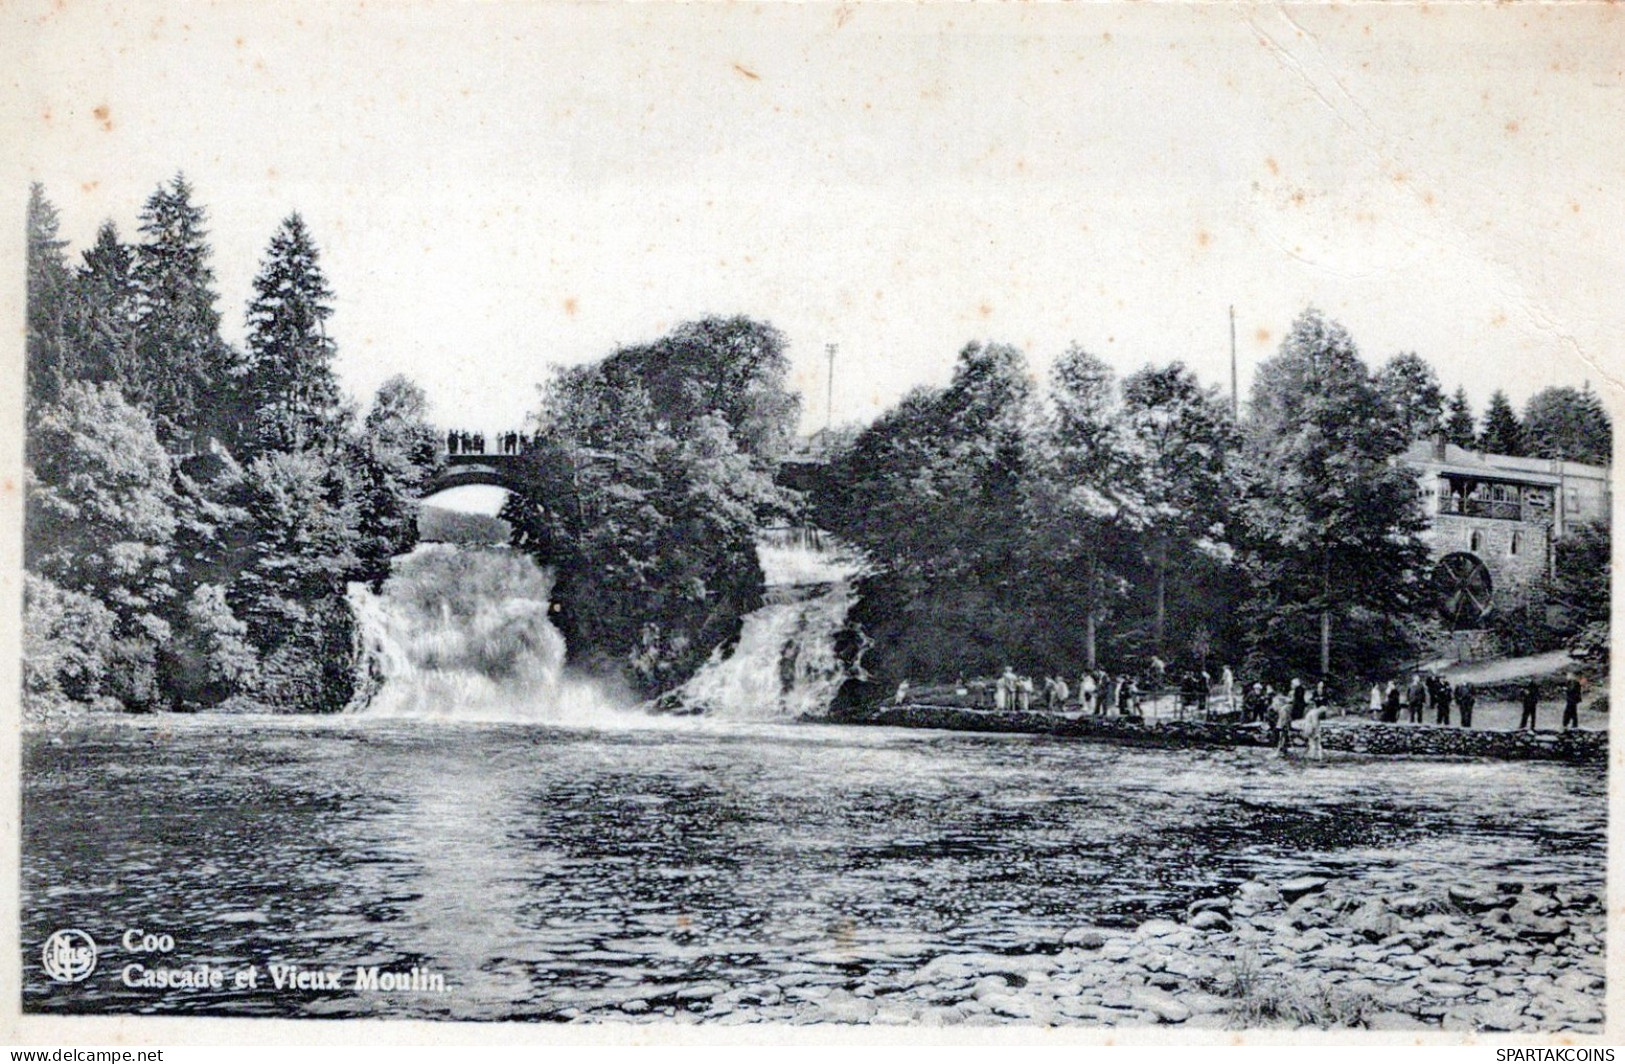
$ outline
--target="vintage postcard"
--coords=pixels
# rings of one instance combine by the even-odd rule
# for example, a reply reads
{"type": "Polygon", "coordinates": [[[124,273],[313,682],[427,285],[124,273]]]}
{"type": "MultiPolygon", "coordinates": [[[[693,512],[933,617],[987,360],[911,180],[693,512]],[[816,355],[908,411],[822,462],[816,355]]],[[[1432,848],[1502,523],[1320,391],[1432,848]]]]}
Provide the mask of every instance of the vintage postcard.
{"type": "Polygon", "coordinates": [[[895,1027],[907,1038],[1229,1040],[1239,1032],[1312,1041],[1592,1043],[1622,1030],[1609,954],[1612,422],[1621,410],[1625,23],[1614,5],[1057,5],[52,2],[5,7],[9,333],[5,699],[9,755],[5,1042],[319,1042],[366,1020],[386,1039],[582,1040],[617,1032],[799,1042],[895,1027]]]}

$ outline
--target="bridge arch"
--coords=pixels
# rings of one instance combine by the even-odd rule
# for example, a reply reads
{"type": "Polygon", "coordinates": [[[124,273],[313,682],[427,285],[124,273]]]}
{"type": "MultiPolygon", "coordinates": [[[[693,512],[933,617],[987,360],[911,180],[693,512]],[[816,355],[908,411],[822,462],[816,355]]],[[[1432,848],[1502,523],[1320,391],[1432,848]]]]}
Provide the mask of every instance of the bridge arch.
{"type": "Polygon", "coordinates": [[[517,494],[524,492],[517,475],[518,456],[510,455],[447,455],[440,473],[423,487],[422,497],[426,498],[454,488],[469,486],[489,486],[503,488],[517,494]]]}

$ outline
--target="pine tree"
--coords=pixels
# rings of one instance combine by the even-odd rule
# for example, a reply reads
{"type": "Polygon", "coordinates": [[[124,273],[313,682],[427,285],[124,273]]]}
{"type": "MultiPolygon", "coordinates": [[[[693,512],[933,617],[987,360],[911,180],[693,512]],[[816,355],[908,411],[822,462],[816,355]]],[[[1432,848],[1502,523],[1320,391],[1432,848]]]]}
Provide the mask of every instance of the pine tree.
{"type": "Polygon", "coordinates": [[[140,230],[146,240],[137,246],[134,265],[139,365],[130,387],[137,401],[150,411],[162,437],[167,443],[208,431],[230,434],[232,417],[228,402],[223,401],[231,384],[232,354],[219,336],[219,323],[203,208],[192,203],[192,187],[178,174],[167,189],[161,185],[149,198],[141,214],[140,230]]]}
{"type": "Polygon", "coordinates": [[[64,383],[72,377],[64,331],[70,303],[70,276],[63,251],[66,242],[59,238],[59,216],[55,207],[46,199],[43,186],[36,182],[31,186],[27,210],[27,256],[26,277],[27,325],[26,344],[27,392],[31,416],[57,398],[64,383]]]}
{"type": "Polygon", "coordinates": [[[132,250],[120,241],[115,225],[109,220],[100,227],[95,244],[83,254],[83,262],[75,277],[76,300],[70,330],[81,379],[114,383],[129,396],[129,386],[138,369],[136,361],[136,291],[134,286],[132,250]]]}
{"type": "Polygon", "coordinates": [[[1479,438],[1479,449],[1486,453],[1513,456],[1525,455],[1523,428],[1503,390],[1497,389],[1492,395],[1484,415],[1483,430],[1479,438]]]}
{"type": "Polygon", "coordinates": [[[332,366],[336,348],[326,333],[325,322],[330,316],[332,295],[318,260],[318,252],[298,212],[285,219],[271,239],[262,268],[253,283],[255,295],[248,308],[249,352],[244,379],[245,404],[253,420],[252,451],[292,451],[334,445],[342,435],[344,416],[342,396],[332,366]]]}
{"type": "Polygon", "coordinates": [[[1458,386],[1449,402],[1444,424],[1444,431],[1447,442],[1465,449],[1474,449],[1477,444],[1476,421],[1465,388],[1458,386]]]}

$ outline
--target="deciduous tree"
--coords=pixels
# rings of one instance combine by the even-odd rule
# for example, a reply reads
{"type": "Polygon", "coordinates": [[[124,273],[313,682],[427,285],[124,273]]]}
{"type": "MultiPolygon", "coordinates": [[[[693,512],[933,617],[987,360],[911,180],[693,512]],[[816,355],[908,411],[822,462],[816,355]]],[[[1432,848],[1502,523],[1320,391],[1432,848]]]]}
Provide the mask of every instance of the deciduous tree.
{"type": "Polygon", "coordinates": [[[1233,491],[1228,471],[1230,455],[1240,441],[1237,427],[1217,389],[1203,387],[1192,372],[1179,362],[1160,368],[1148,367],[1129,376],[1123,383],[1123,408],[1128,430],[1143,458],[1140,490],[1144,503],[1154,583],[1153,643],[1161,653],[1165,648],[1167,586],[1171,558],[1189,558],[1205,549],[1215,553],[1223,539],[1233,491]]]}
{"type": "Polygon", "coordinates": [[[1246,562],[1253,587],[1251,606],[1254,646],[1279,660],[1293,661],[1291,648],[1318,645],[1318,666],[1322,675],[1332,672],[1333,632],[1339,618],[1347,620],[1364,610],[1363,620],[1396,621],[1420,611],[1426,550],[1417,535],[1424,527],[1412,474],[1394,460],[1407,443],[1368,374],[1346,329],[1310,308],[1294,322],[1277,355],[1260,366],[1255,378],[1242,467],[1244,493],[1239,510],[1245,525],[1246,562]],[[1306,639],[1305,621],[1318,626],[1318,639],[1306,639]]]}
{"type": "Polygon", "coordinates": [[[1443,414],[1444,398],[1437,376],[1431,365],[1414,352],[1397,354],[1378,371],[1375,381],[1378,392],[1408,441],[1430,437],[1440,429],[1443,414]]]}
{"type": "Polygon", "coordinates": [[[1603,465],[1610,464],[1612,453],[1611,422],[1606,409],[1587,383],[1583,388],[1549,387],[1535,394],[1526,405],[1522,423],[1523,446],[1532,457],[1557,458],[1603,465]]]}

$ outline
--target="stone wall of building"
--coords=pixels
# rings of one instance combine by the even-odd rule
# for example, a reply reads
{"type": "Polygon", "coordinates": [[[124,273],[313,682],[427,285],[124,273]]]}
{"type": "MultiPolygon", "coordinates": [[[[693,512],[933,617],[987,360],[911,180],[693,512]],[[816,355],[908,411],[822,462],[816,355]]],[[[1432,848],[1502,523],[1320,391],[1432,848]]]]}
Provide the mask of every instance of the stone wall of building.
{"type": "Polygon", "coordinates": [[[1549,572],[1550,530],[1548,526],[1529,522],[1500,520],[1449,514],[1433,514],[1431,527],[1422,535],[1436,559],[1455,552],[1473,553],[1485,563],[1493,580],[1497,605],[1504,606],[1520,602],[1531,587],[1536,586],[1549,572]],[[1514,535],[1518,537],[1517,552],[1513,552],[1514,535]],[[1474,548],[1474,533],[1478,533],[1478,547],[1474,548]]]}

